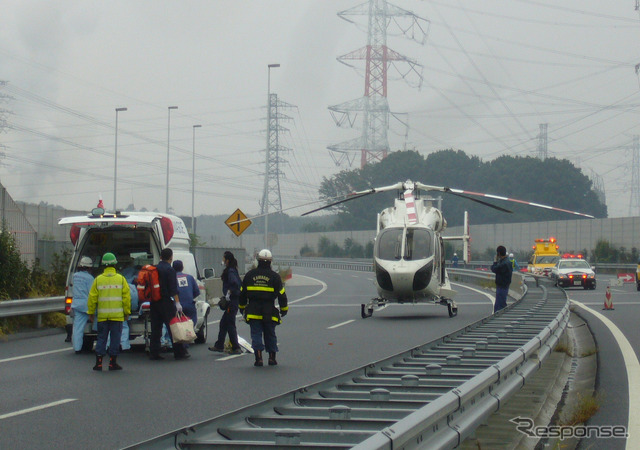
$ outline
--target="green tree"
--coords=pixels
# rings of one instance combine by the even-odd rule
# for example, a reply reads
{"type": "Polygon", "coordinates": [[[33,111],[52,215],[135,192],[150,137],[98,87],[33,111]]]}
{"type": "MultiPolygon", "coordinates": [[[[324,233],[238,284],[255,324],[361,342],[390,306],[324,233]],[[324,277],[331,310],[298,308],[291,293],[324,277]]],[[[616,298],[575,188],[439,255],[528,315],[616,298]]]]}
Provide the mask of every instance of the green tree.
{"type": "Polygon", "coordinates": [[[29,291],[29,270],[25,263],[21,260],[20,252],[16,244],[15,237],[9,231],[5,224],[3,224],[0,233],[0,299],[8,299],[25,298],[29,291]]]}
{"type": "MultiPolygon", "coordinates": [[[[466,155],[463,151],[449,149],[431,153],[426,158],[414,151],[394,152],[380,162],[350,171],[343,171],[328,179],[324,178],[319,191],[320,197],[328,204],[344,197],[350,193],[393,184],[409,179],[437,186],[445,186],[508,197],[591,214],[597,217],[607,217],[607,207],[600,202],[589,178],[567,160],[548,158],[543,161],[532,157],[502,156],[488,162],[482,162],[479,158],[466,155]]],[[[435,192],[424,194],[443,198],[442,210],[451,226],[462,225],[464,211],[468,211],[473,223],[485,223],[539,221],[574,219],[578,216],[516,203],[496,200],[488,202],[514,212],[507,214],[453,194],[435,192]]],[[[364,197],[335,205],[331,209],[337,212],[333,230],[354,229],[369,229],[375,226],[377,213],[393,205],[396,192],[388,192],[364,197]]]]}

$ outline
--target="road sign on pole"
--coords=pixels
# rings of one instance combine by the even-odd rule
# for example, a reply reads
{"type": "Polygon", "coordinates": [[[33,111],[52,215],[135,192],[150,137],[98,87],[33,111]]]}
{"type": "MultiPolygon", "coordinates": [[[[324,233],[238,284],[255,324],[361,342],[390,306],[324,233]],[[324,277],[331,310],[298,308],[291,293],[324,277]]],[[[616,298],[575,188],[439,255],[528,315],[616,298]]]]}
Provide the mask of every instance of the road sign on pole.
{"type": "Polygon", "coordinates": [[[231,230],[236,236],[240,236],[252,223],[240,209],[238,209],[228,217],[225,223],[231,230]]]}

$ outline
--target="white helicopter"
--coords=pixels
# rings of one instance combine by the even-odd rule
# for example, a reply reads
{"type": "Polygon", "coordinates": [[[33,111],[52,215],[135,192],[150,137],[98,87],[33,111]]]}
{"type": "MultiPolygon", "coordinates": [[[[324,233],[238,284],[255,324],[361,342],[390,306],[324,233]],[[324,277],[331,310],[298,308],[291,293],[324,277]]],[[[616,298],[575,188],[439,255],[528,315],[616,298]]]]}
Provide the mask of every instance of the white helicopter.
{"type": "Polygon", "coordinates": [[[440,191],[463,197],[501,211],[510,213],[511,211],[466,195],[471,195],[526,204],[590,218],[595,218],[590,215],[525,201],[487,194],[444,187],[433,186],[409,180],[388,186],[353,192],[343,199],[305,213],[302,216],[375,193],[397,190],[399,194],[392,207],[387,208],[378,214],[373,260],[376,290],[379,296],[367,304],[361,304],[361,318],[372,317],[375,308],[380,309],[391,303],[426,303],[447,305],[449,317],[457,316],[458,307],[453,299],[456,293],[451,287],[445,265],[444,240],[463,240],[463,260],[468,263],[470,254],[469,245],[470,240],[468,214],[464,214],[464,232],[462,236],[441,236],[447,224],[440,210],[431,205],[433,199],[420,197],[420,191],[440,191]]]}

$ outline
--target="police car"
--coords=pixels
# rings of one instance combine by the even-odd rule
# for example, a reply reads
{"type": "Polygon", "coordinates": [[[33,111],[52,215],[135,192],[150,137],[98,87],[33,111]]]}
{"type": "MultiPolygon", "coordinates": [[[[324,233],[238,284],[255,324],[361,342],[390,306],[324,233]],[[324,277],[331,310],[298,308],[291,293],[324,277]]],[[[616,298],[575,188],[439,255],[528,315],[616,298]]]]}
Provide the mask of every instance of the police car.
{"type": "Polygon", "coordinates": [[[574,287],[581,287],[585,289],[596,289],[596,280],[595,273],[589,263],[585,260],[578,257],[567,257],[565,256],[557,262],[551,271],[551,277],[554,281],[555,285],[563,288],[574,287]]]}

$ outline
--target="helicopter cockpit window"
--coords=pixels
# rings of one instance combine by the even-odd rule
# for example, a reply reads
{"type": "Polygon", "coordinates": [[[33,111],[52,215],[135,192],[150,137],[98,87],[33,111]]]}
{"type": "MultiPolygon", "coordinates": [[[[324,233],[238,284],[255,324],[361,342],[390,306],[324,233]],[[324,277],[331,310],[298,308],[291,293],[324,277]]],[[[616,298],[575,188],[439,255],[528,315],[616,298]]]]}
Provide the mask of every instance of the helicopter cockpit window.
{"type": "Polygon", "coordinates": [[[384,260],[399,260],[402,256],[402,241],[403,229],[397,228],[390,228],[383,231],[377,239],[376,242],[377,257],[384,260]]]}
{"type": "Polygon", "coordinates": [[[433,255],[432,244],[432,236],[428,229],[416,229],[408,228],[406,236],[406,246],[404,254],[404,258],[407,260],[414,260],[425,259],[433,255]]]}

